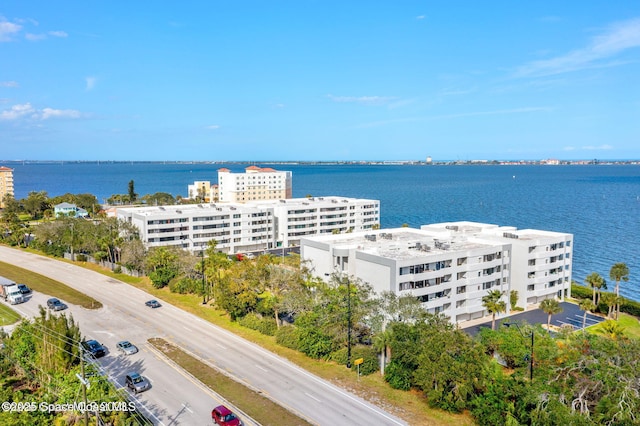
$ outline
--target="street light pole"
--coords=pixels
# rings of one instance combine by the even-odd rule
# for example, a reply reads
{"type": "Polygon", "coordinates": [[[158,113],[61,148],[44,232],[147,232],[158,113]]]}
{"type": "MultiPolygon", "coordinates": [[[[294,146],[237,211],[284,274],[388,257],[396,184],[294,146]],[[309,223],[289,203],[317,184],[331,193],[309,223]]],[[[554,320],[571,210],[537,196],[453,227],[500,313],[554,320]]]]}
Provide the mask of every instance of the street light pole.
{"type": "Polygon", "coordinates": [[[206,294],[205,290],[206,286],[205,281],[205,273],[204,254],[204,250],[201,250],[201,258],[202,278],[202,284],[203,300],[202,305],[206,304],[206,294]]]}
{"type": "Polygon", "coordinates": [[[346,367],[351,369],[351,336],[352,332],[351,303],[350,280],[347,276],[347,303],[348,327],[348,331],[347,362],[346,367]]]}
{"type": "Polygon", "coordinates": [[[533,330],[530,331],[530,335],[528,336],[525,335],[517,323],[512,323],[506,322],[501,324],[505,326],[505,327],[509,327],[513,325],[517,328],[520,335],[524,338],[531,337],[530,357],[529,359],[530,381],[533,381],[534,359],[534,337],[535,335],[533,330]]]}

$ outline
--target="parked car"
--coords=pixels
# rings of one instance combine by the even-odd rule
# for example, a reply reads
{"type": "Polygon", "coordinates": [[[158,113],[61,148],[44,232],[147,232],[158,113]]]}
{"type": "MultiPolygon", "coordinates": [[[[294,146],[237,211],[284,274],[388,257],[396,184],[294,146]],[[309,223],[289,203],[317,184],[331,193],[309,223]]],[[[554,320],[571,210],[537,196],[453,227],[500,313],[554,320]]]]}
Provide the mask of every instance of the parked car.
{"type": "Polygon", "coordinates": [[[243,426],[243,423],[233,412],[223,405],[219,405],[213,409],[211,415],[214,423],[223,426],[243,426]]]}
{"type": "Polygon", "coordinates": [[[51,298],[47,300],[47,307],[52,310],[57,311],[63,310],[67,308],[67,305],[60,301],[59,299],[55,298],[51,298]]]}
{"type": "Polygon", "coordinates": [[[106,353],[103,346],[95,340],[90,340],[84,341],[82,343],[83,348],[94,358],[99,358],[105,356],[106,353]]]}
{"type": "Polygon", "coordinates": [[[29,294],[32,292],[30,288],[25,284],[17,284],[17,286],[21,294],[29,294]]]}
{"type": "Polygon", "coordinates": [[[130,342],[128,341],[121,341],[117,343],[117,350],[121,352],[125,355],[130,355],[134,354],[138,352],[138,348],[130,342]]]}
{"type": "Polygon", "coordinates": [[[153,308],[157,308],[161,306],[161,305],[158,301],[154,299],[155,300],[150,300],[146,302],[145,303],[146,306],[153,308]]]}
{"type": "Polygon", "coordinates": [[[138,393],[146,390],[150,388],[150,383],[142,376],[138,373],[134,372],[126,375],[125,380],[126,386],[132,391],[137,394],[138,393]]]}

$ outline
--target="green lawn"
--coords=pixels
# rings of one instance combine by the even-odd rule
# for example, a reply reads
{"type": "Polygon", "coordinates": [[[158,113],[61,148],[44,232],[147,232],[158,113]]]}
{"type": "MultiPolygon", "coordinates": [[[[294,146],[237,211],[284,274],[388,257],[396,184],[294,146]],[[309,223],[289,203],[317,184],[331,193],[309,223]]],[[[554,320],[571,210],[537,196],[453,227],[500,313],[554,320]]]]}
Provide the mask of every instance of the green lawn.
{"type": "Polygon", "coordinates": [[[23,283],[30,287],[32,290],[59,298],[66,303],[81,306],[88,309],[99,309],[103,305],[98,301],[62,283],[47,277],[28,270],[0,261],[0,275],[19,283],[23,283]]]}
{"type": "Polygon", "coordinates": [[[3,326],[13,324],[20,320],[21,316],[11,308],[3,304],[0,304],[0,326],[3,326]]]}
{"type": "MultiPolygon", "coordinates": [[[[624,336],[635,339],[640,339],[640,319],[624,313],[621,313],[618,322],[624,329],[624,336]]],[[[593,326],[588,328],[589,333],[599,333],[602,328],[602,323],[593,326]]]]}

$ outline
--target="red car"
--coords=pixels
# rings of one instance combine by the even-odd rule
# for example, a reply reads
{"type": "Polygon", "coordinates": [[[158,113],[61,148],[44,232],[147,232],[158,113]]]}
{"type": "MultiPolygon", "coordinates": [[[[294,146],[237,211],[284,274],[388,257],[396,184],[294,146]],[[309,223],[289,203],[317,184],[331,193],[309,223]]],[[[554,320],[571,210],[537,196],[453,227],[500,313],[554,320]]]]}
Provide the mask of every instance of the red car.
{"type": "Polygon", "coordinates": [[[233,412],[223,405],[219,405],[213,409],[211,415],[214,422],[215,423],[222,426],[243,426],[242,422],[233,412]]]}

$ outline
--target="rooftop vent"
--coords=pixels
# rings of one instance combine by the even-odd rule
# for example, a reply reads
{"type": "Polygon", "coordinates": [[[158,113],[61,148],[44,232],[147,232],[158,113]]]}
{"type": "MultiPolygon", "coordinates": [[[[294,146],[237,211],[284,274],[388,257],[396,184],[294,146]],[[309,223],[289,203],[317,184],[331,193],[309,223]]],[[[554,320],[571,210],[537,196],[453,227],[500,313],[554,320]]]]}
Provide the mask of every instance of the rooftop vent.
{"type": "Polygon", "coordinates": [[[204,208],[203,205],[199,204],[198,203],[197,207],[202,208],[204,208]]]}
{"type": "Polygon", "coordinates": [[[518,239],[519,237],[518,235],[513,233],[506,232],[502,234],[504,238],[518,239]]]}
{"type": "Polygon", "coordinates": [[[458,231],[459,229],[460,228],[456,225],[447,225],[445,228],[449,230],[458,231]]]}
{"type": "Polygon", "coordinates": [[[368,234],[364,236],[367,241],[370,241],[375,242],[376,240],[376,235],[374,234],[368,234]]]}

